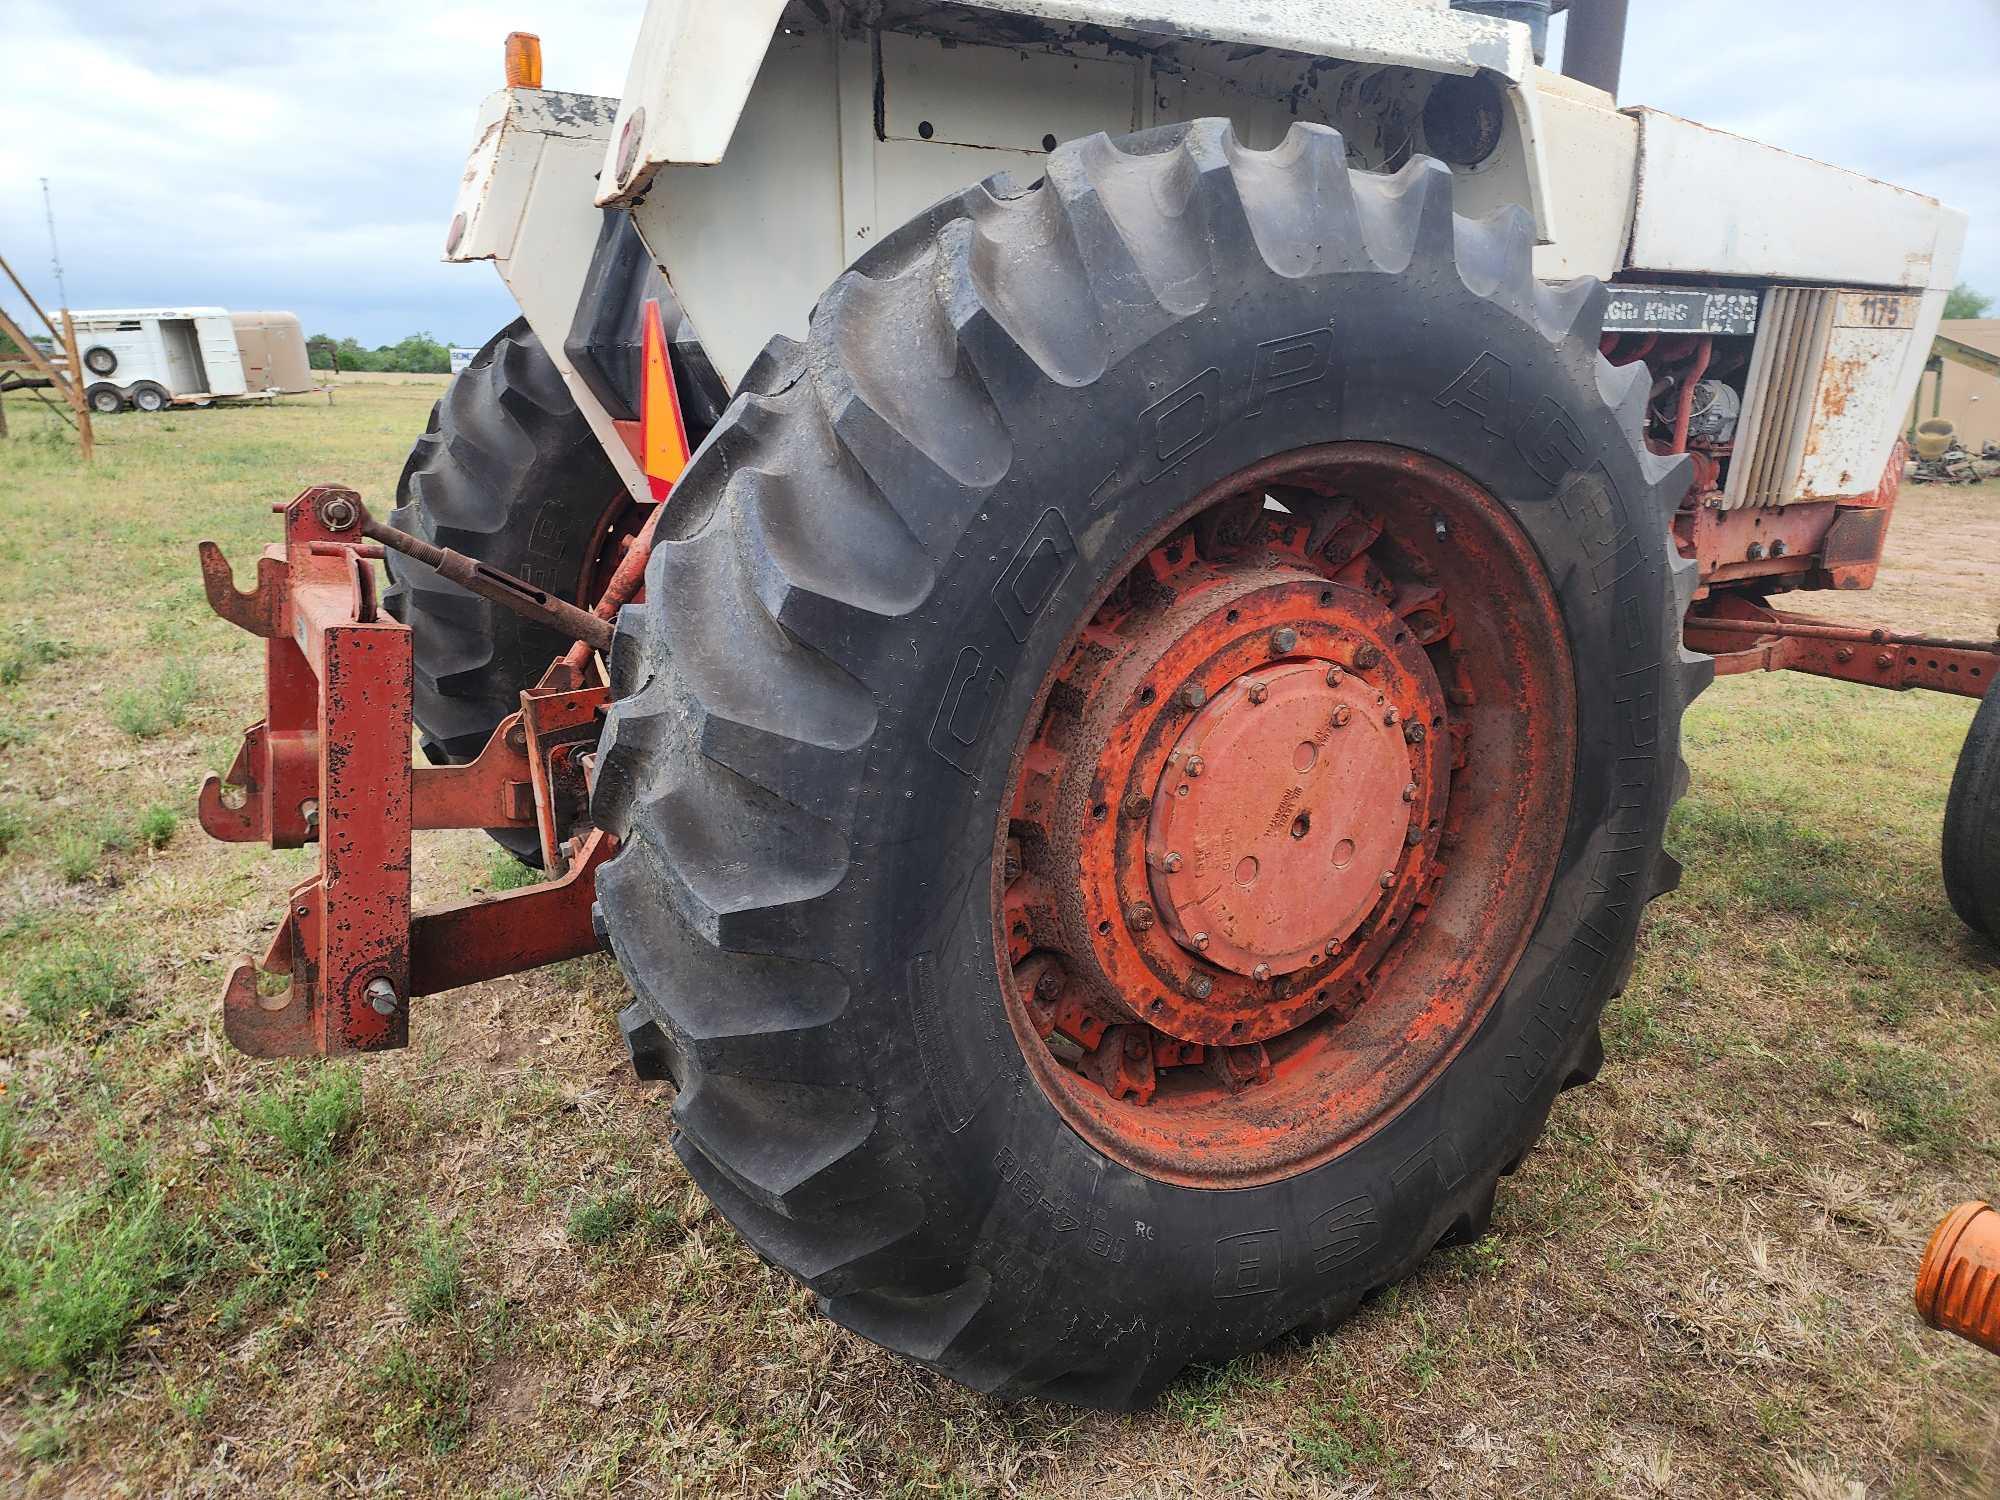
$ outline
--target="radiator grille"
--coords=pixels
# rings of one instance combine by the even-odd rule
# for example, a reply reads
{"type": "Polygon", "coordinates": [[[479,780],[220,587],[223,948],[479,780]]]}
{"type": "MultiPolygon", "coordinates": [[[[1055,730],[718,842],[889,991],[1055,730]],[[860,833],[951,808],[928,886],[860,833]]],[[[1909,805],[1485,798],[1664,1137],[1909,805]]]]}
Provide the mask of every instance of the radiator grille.
{"type": "Polygon", "coordinates": [[[1724,496],[1724,508],[1780,506],[1794,501],[1827,342],[1833,325],[1838,293],[1831,289],[1775,287],[1766,298],[1746,385],[1744,407],[1724,496]]]}

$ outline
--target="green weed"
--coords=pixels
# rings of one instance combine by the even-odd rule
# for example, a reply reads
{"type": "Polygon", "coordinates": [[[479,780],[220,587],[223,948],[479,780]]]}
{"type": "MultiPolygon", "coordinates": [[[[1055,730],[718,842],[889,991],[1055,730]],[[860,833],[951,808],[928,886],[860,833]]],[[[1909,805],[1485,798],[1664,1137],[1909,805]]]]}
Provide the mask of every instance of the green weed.
{"type": "Polygon", "coordinates": [[[107,1200],[100,1211],[84,1208],[56,1216],[31,1235],[16,1229],[0,1252],[0,1364],[26,1375],[66,1374],[75,1377],[118,1351],[133,1326],[193,1270],[197,1237],[166,1214],[163,1189],[155,1184],[124,1198],[107,1200]]]}
{"type": "Polygon", "coordinates": [[[62,659],[70,653],[67,645],[46,635],[37,622],[29,621],[18,625],[0,639],[0,686],[12,686],[25,680],[40,668],[62,659]]]}
{"type": "Polygon", "coordinates": [[[462,1246],[457,1236],[427,1223],[418,1234],[414,1270],[408,1300],[410,1314],[416,1321],[423,1322],[457,1313],[466,1294],[462,1246]]]}
{"type": "Polygon", "coordinates": [[[199,674],[187,663],[176,663],[169,666],[156,682],[147,687],[131,689],[116,694],[111,701],[111,716],[116,727],[135,740],[148,740],[185,724],[191,705],[200,692],[199,674]]]}
{"type": "Polygon", "coordinates": [[[434,1455],[448,1454],[460,1444],[471,1419],[471,1388],[464,1374],[448,1366],[422,1359],[401,1343],[392,1347],[372,1372],[371,1384],[384,1398],[382,1420],[373,1434],[379,1447],[394,1446],[411,1436],[418,1436],[434,1455]]]}
{"type": "Polygon", "coordinates": [[[138,836],[146,846],[155,850],[163,849],[170,843],[179,825],[180,818],[175,809],[163,804],[153,804],[142,813],[138,822],[138,836]]]}
{"type": "Polygon", "coordinates": [[[324,1066],[294,1071],[289,1077],[281,1078],[243,1105],[244,1120],[251,1128],[278,1141],[297,1161],[310,1168],[329,1167],[337,1148],[358,1123],[364,1110],[359,1072],[353,1067],[324,1066]]]}
{"type": "Polygon", "coordinates": [[[235,1264],[250,1273],[251,1281],[241,1294],[246,1302],[282,1293],[301,1279],[324,1268],[328,1256],[329,1232],[327,1217],[312,1187],[290,1181],[253,1178],[245,1178],[219,1208],[220,1221],[233,1247],[235,1264]]]}
{"type": "Polygon", "coordinates": [[[57,944],[26,962],[16,985],[17,995],[31,1019],[50,1028],[84,1015],[113,1016],[125,1014],[139,989],[136,967],[122,952],[102,944],[71,939],[57,944]]]}
{"type": "Polygon", "coordinates": [[[27,831],[27,819],[13,803],[0,803],[0,855],[4,855],[27,831]]]}
{"type": "Polygon", "coordinates": [[[503,891],[521,888],[540,882],[543,878],[543,872],[521,861],[505,851],[494,851],[482,884],[486,890],[503,891]]]}
{"type": "Polygon", "coordinates": [[[580,1245],[596,1245],[608,1242],[630,1229],[636,1218],[634,1203],[629,1194],[615,1193],[579,1204],[569,1215],[567,1229],[569,1240],[580,1245]]]}

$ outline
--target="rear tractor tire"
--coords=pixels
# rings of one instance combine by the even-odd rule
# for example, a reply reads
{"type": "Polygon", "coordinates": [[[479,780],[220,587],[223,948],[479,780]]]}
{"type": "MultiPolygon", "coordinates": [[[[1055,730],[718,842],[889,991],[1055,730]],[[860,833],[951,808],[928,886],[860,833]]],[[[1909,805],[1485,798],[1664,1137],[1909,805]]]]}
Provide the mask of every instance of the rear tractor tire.
{"type": "Polygon", "coordinates": [[[1989,690],[1980,703],[1958,757],[1945,812],[1942,846],[1942,872],[1948,898],[1963,923],[1990,942],[2000,946],[2000,696],[1989,690]]]}
{"type": "MultiPolygon", "coordinates": [[[[400,476],[390,524],[500,569],[588,608],[616,562],[609,552],[638,509],[538,339],[522,318],[489,340],[438,401],[400,476]]],[[[570,644],[566,638],[467,592],[421,564],[390,552],[388,609],[411,627],[415,685],[413,710],[423,750],[435,764],[462,764],[476,757],[500,722],[519,707],[518,698],[570,644]]],[[[524,861],[539,864],[538,840],[533,830],[496,830],[492,836],[524,861]]]]}
{"type": "Polygon", "coordinates": [[[1642,909],[1677,873],[1660,840],[1681,780],[1679,718],[1710,669],[1678,644],[1693,573],[1667,535],[1686,472],[1644,450],[1645,373],[1601,361],[1602,287],[1537,283],[1526,216],[1455,219],[1448,170],[1422,159],[1390,177],[1350,172],[1338,133],[1300,124],[1275,151],[1245,150],[1222,121],[1062,146],[1031,187],[998,178],[943,203],[873,248],[820,299],[805,347],[774,341],[678,487],[640,604],[621,614],[593,811],[622,843],[597,883],[604,924],[637,998],[621,1018],[639,1073],[677,1081],[675,1150],[733,1225],[849,1328],[980,1390],[1122,1408],[1145,1402],[1181,1369],[1332,1323],[1432,1250],[1485,1232],[1497,1183],[1537,1138],[1557,1091],[1596,1072],[1599,1010],[1627,973],[1642,909]]]}

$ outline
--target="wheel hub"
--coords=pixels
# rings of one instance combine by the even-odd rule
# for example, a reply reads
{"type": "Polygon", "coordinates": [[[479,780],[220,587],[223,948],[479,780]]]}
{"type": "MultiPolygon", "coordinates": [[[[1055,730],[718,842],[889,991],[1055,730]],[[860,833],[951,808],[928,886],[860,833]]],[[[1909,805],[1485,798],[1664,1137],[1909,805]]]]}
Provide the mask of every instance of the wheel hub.
{"type": "Polygon", "coordinates": [[[1009,1017],[1037,1080],[1079,1132],[1128,1165],[1173,1180],[1217,1186],[1264,1180],[1341,1149],[1423,1085],[1476,1028],[1522,950],[1553,870],[1570,794],[1573,679],[1559,612],[1531,547],[1493,497],[1445,466],[1406,451],[1356,443],[1281,454],[1216,485],[1173,527],[1134,552],[1050,669],[1010,770],[995,875],[995,933],[1009,1017]]]}
{"type": "Polygon", "coordinates": [[[1217,965],[1261,981],[1307,968],[1337,954],[1394,883],[1411,824],[1414,772],[1399,711],[1364,678],[1327,659],[1285,661],[1238,677],[1196,714],[1170,752],[1155,796],[1145,849],[1157,908],[1173,939],[1217,965]]]}

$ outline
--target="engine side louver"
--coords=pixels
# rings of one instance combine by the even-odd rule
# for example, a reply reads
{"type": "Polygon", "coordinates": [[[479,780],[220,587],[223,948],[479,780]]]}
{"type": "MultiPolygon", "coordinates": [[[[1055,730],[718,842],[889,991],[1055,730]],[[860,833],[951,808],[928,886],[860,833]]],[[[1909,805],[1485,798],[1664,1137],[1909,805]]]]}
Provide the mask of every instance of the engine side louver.
{"type": "Polygon", "coordinates": [[[1723,501],[1725,508],[1780,506],[1797,499],[1797,487],[1821,369],[1834,320],[1838,293],[1832,289],[1779,287],[1768,293],[1747,380],[1743,412],[1723,501]]]}

